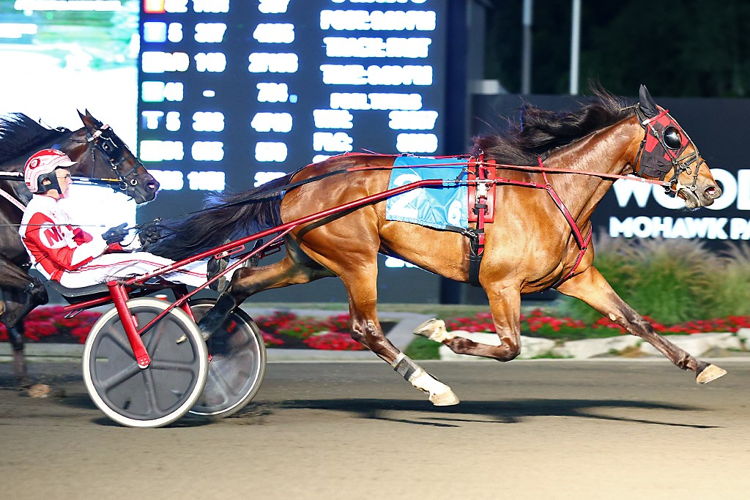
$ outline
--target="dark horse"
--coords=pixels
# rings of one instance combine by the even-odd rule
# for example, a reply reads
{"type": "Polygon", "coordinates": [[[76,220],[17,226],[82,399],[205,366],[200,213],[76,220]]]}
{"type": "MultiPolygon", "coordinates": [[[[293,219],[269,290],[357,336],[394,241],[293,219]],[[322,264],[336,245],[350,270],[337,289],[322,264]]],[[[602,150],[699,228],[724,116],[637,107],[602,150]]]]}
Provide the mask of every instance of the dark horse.
{"type": "MultiPolygon", "coordinates": [[[[36,151],[47,148],[63,150],[77,164],[71,168],[71,175],[99,179],[117,179],[119,188],[139,204],[153,200],[159,188],[159,184],[108,125],[102,124],[87,111],[79,115],[85,127],[73,131],[63,128],[47,129],[23,114],[11,114],[0,118],[0,179],[7,173],[22,173],[25,162],[36,151]]],[[[0,180],[0,270],[0,320],[6,325],[16,357],[16,374],[23,377],[22,336],[22,319],[36,306],[47,302],[47,294],[41,282],[28,274],[29,260],[18,233],[18,226],[22,218],[22,209],[32,197],[20,176],[19,180],[0,180]]]]}
{"type": "MultiPolygon", "coordinates": [[[[485,225],[486,244],[478,278],[487,295],[500,345],[487,345],[448,333],[442,321],[430,320],[415,331],[450,347],[454,352],[510,361],[520,353],[520,295],[554,287],[562,293],[581,299],[631,333],[648,341],[680,368],[694,371],[698,382],[704,384],[723,375],[725,370],[697,359],[657,334],[651,325],[621,299],[593,265],[594,249],[574,236],[576,225],[582,234],[591,234],[591,214],[619,174],[630,174],[661,181],[690,208],[710,205],[722,193],[693,142],[666,110],[658,107],[643,86],[638,104],[626,107],[605,91],[596,91],[597,99],[575,111],[559,114],[527,106],[522,126],[505,135],[476,138],[474,152],[498,162],[497,176],[520,182],[552,186],[576,223],[568,221],[547,189],[534,189],[518,185],[503,185],[496,187],[495,222],[485,225]],[[541,165],[537,170],[511,167],[515,165],[541,165]]],[[[429,399],[438,406],[458,403],[451,389],[428,374],[384,337],[376,312],[377,253],[396,255],[427,270],[458,281],[469,281],[469,241],[464,235],[385,219],[385,203],[381,201],[301,225],[286,236],[286,257],[268,266],[240,268],[233,276],[230,287],[200,324],[205,333],[211,333],[227,311],[257,292],[337,275],[348,290],[352,337],[377,354],[417,388],[429,393],[429,399]]],[[[176,234],[148,249],[177,259],[265,226],[286,222],[386,190],[394,156],[364,155],[339,156],[304,168],[248,193],[223,197],[222,203],[170,227],[176,234]],[[265,192],[272,197],[257,204],[240,204],[265,192]],[[318,180],[291,188],[281,195],[285,185],[313,178],[318,180]],[[348,171],[342,175],[331,175],[331,171],[348,171]]]]}

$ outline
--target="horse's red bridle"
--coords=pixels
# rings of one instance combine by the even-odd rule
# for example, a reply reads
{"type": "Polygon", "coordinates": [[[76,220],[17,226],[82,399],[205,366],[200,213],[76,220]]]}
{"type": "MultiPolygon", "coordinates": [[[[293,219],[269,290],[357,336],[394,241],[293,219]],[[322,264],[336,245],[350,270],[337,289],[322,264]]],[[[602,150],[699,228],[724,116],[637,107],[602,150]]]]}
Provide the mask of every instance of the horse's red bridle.
{"type": "Polygon", "coordinates": [[[694,195],[697,188],[697,180],[700,168],[703,162],[695,145],[689,137],[674,119],[669,114],[668,110],[661,108],[658,114],[651,117],[646,117],[641,109],[636,106],[635,111],[640,124],[644,130],[644,137],[637,152],[634,168],[635,174],[641,177],[649,177],[663,180],[669,171],[673,171],[673,177],[669,183],[667,192],[674,196],[682,189],[688,189],[694,195]],[[692,176],[692,183],[688,186],[681,184],[679,177],[684,172],[692,176]],[[677,133],[679,137],[679,144],[675,143],[668,144],[669,140],[675,141],[674,136],[668,137],[669,133],[677,133]],[[693,153],[683,156],[684,152],[691,143],[694,149],[693,153]],[[696,164],[694,169],[690,168],[696,164]]]}

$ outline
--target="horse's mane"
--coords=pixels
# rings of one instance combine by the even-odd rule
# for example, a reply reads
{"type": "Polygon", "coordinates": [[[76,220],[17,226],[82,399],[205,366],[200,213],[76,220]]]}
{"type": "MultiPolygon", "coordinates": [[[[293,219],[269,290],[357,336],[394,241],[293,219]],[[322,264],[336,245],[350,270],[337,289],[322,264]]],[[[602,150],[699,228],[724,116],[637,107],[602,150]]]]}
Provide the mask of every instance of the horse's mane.
{"type": "Polygon", "coordinates": [[[577,110],[569,112],[557,112],[541,109],[526,103],[521,107],[521,124],[509,120],[510,129],[501,135],[489,135],[475,138],[473,152],[476,155],[482,152],[499,163],[518,165],[534,165],[537,161],[537,156],[547,153],[551,150],[571,143],[595,131],[613,124],[631,115],[633,108],[627,108],[623,102],[603,89],[596,87],[592,89],[595,101],[583,105],[577,110]]]}
{"type": "Polygon", "coordinates": [[[70,131],[66,129],[48,129],[22,113],[8,113],[10,114],[0,115],[0,164],[7,162],[18,157],[40,145],[45,143],[52,139],[57,138],[70,131]]]}
{"type": "Polygon", "coordinates": [[[263,192],[275,193],[278,189],[288,184],[293,173],[264,184],[251,190],[238,193],[216,193],[208,198],[203,209],[184,218],[157,223],[157,227],[163,236],[159,241],[145,245],[143,249],[160,256],[176,260],[180,260],[245,236],[282,224],[279,208],[282,194],[271,194],[267,197],[248,203],[253,195],[263,192]]]}

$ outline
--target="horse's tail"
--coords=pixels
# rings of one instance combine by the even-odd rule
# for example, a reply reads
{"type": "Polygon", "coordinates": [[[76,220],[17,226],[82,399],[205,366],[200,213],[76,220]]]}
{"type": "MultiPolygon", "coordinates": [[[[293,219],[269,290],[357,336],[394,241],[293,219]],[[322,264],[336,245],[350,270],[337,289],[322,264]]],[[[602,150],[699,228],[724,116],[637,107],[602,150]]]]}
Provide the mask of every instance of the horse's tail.
{"type": "Polygon", "coordinates": [[[251,190],[236,194],[219,193],[208,198],[203,210],[180,219],[173,219],[158,223],[157,227],[162,237],[156,242],[145,245],[143,249],[154,254],[176,260],[180,260],[240,238],[281,224],[280,203],[283,196],[281,188],[288,184],[293,174],[289,174],[251,190]]]}

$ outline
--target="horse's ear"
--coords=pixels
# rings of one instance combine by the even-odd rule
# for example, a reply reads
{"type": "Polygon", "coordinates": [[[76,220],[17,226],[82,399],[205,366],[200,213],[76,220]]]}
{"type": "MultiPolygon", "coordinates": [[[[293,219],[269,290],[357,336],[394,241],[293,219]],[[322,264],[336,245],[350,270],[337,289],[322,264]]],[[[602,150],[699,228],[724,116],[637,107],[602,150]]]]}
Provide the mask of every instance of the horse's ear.
{"type": "Polygon", "coordinates": [[[82,113],[79,109],[78,112],[79,117],[86,128],[91,130],[96,128],[94,123],[90,120],[90,115],[86,109],[84,113],[82,113]]]}
{"type": "Polygon", "coordinates": [[[650,94],[646,86],[641,84],[639,91],[639,106],[646,118],[652,118],[658,114],[657,106],[654,100],[650,94]]]}
{"type": "Polygon", "coordinates": [[[102,126],[102,122],[101,122],[97,119],[86,109],[85,111],[86,113],[87,118],[91,120],[95,125],[98,128],[102,126]]]}
{"type": "Polygon", "coordinates": [[[81,120],[87,129],[91,130],[95,130],[101,126],[101,124],[96,118],[92,116],[90,112],[86,109],[82,115],[79,109],[78,113],[81,120]]]}

